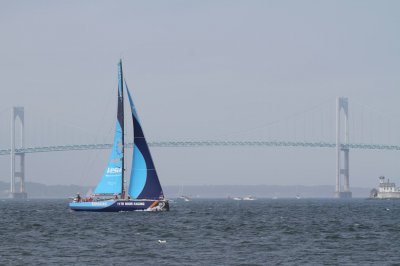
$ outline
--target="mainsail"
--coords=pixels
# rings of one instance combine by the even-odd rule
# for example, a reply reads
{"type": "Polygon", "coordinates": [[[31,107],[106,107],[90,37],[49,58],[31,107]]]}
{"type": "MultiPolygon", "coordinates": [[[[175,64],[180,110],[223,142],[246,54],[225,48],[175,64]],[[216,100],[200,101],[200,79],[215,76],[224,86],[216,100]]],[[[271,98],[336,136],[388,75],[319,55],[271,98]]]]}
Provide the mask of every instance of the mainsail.
{"type": "Polygon", "coordinates": [[[150,152],[148,145],[144,136],[142,128],[129,90],[125,82],[125,86],[128,96],[132,114],[134,133],[134,143],[131,174],[129,188],[128,192],[131,197],[137,199],[164,199],[163,193],[153,161],[150,152]]]}
{"type": "Polygon", "coordinates": [[[108,165],[103,175],[94,192],[96,194],[121,194],[123,189],[122,185],[123,183],[123,160],[124,162],[123,140],[124,120],[123,103],[122,66],[120,61],[118,71],[118,108],[116,125],[114,141],[111,154],[109,158],[108,165]]]}

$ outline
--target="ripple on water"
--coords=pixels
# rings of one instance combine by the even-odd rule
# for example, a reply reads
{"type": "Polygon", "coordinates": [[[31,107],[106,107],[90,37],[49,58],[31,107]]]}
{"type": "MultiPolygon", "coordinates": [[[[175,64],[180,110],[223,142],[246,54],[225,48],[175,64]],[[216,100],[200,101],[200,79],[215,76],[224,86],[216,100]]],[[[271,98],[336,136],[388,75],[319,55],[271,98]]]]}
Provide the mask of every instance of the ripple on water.
{"type": "Polygon", "coordinates": [[[134,212],[114,213],[99,213],[69,212],[66,200],[31,200],[27,202],[0,201],[0,232],[2,243],[0,247],[0,264],[34,264],[81,265],[95,264],[162,265],[230,265],[319,264],[376,264],[383,255],[387,264],[397,263],[400,227],[400,201],[378,201],[356,200],[347,201],[325,200],[304,200],[300,201],[296,200],[260,200],[249,202],[237,202],[225,200],[196,200],[183,204],[172,204],[170,212],[162,213],[134,212]]]}

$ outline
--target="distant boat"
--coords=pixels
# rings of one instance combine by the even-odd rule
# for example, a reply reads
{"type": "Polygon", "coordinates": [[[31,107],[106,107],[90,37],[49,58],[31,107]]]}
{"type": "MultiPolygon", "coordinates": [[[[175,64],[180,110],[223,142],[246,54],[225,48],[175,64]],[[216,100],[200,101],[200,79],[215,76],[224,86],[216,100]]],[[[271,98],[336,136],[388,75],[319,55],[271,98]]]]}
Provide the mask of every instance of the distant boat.
{"type": "Polygon", "coordinates": [[[182,184],[178,192],[180,196],[178,196],[178,199],[183,200],[187,202],[191,201],[192,200],[191,197],[187,196],[183,194],[183,186],[182,184]]]}
{"type": "Polygon", "coordinates": [[[92,211],[107,212],[130,211],[142,210],[153,211],[169,211],[169,201],[165,199],[151,155],[130,93],[123,77],[122,64],[121,60],[118,65],[118,104],[115,135],[111,153],[107,167],[92,196],[88,198],[83,198],[78,194],[69,205],[72,210],[79,211],[92,211]],[[125,175],[125,145],[124,138],[125,134],[124,125],[124,83],[130,105],[134,134],[134,143],[129,188],[126,188],[125,175]]]}
{"type": "Polygon", "coordinates": [[[296,199],[301,199],[300,195],[296,195],[296,199]]]}
{"type": "Polygon", "coordinates": [[[244,199],[240,197],[233,197],[232,199],[237,201],[242,200],[244,199]]]}
{"type": "Polygon", "coordinates": [[[242,200],[249,201],[253,201],[257,199],[250,195],[242,198],[244,199],[242,200]]]}
{"type": "Polygon", "coordinates": [[[187,196],[182,195],[177,198],[183,200],[186,202],[188,202],[192,200],[191,198],[187,196]]]}

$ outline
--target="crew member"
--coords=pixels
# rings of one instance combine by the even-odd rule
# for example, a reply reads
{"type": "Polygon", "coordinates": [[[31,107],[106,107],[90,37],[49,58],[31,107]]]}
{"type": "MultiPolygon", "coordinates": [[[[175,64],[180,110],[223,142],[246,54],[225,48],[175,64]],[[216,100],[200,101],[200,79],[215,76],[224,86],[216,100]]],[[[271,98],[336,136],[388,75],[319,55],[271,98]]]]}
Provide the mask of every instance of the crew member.
{"type": "Polygon", "coordinates": [[[81,200],[81,197],[79,193],[77,193],[76,200],[78,202],[82,201],[81,200]]]}

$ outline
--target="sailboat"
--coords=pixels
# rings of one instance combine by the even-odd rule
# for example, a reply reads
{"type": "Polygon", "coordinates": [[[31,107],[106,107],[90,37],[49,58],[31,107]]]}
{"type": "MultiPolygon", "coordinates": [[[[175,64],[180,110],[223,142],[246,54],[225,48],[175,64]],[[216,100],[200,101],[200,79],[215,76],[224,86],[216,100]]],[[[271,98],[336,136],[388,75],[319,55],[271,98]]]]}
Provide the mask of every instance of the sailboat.
{"type": "Polygon", "coordinates": [[[191,198],[190,197],[183,194],[183,185],[181,185],[180,189],[178,193],[179,193],[178,199],[183,200],[186,202],[192,201],[191,200],[191,198]]]}
{"type": "Polygon", "coordinates": [[[169,211],[169,201],[165,198],[150,152],[147,142],[143,133],[142,127],[129,90],[126,82],[123,77],[122,64],[121,59],[118,65],[118,103],[116,125],[113,145],[107,166],[102,177],[95,190],[93,195],[87,198],[82,198],[78,193],[69,204],[70,209],[77,211],[120,212],[119,211],[169,211]],[[134,137],[132,163],[128,190],[126,187],[125,169],[124,114],[124,91],[127,92],[132,119],[134,137]]]}

